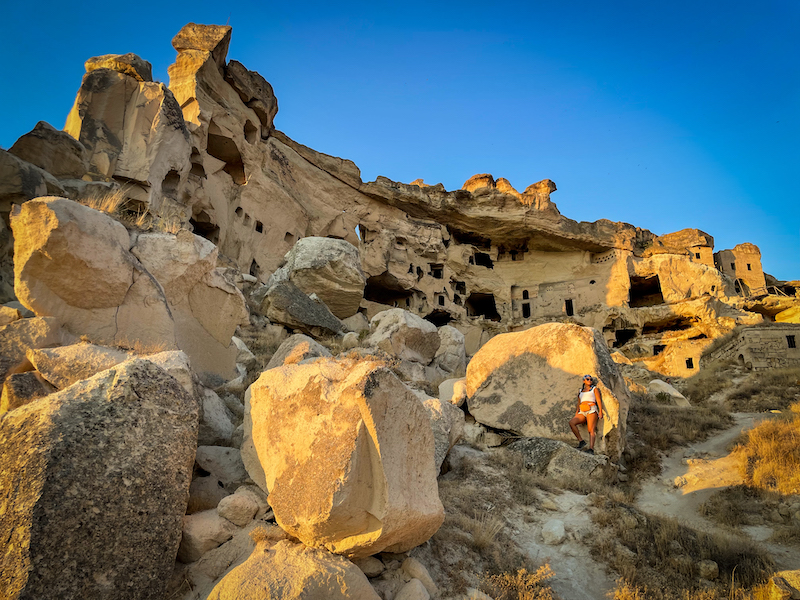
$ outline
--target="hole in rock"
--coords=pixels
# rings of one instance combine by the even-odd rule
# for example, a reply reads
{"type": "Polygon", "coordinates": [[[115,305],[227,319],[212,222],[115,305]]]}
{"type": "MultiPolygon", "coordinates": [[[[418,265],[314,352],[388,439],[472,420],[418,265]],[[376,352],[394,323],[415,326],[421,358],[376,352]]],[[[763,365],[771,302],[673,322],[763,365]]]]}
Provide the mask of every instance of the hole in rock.
{"type": "Polygon", "coordinates": [[[284,237],[284,241],[288,244],[294,245],[295,236],[291,232],[287,232],[284,237]]]}
{"type": "Polygon", "coordinates": [[[664,300],[658,275],[648,277],[631,277],[630,299],[629,304],[630,307],[639,307],[652,306],[664,303],[664,300]]]}
{"type": "Polygon", "coordinates": [[[530,318],[531,314],[531,310],[530,305],[529,303],[523,303],[522,308],[522,315],[524,319],[530,318]]]}
{"type": "Polygon", "coordinates": [[[216,245],[219,241],[220,228],[213,222],[211,217],[205,210],[201,210],[200,212],[192,216],[189,221],[193,228],[194,233],[208,240],[216,245]]]}
{"type": "Polygon", "coordinates": [[[650,322],[644,325],[642,329],[642,334],[645,335],[662,333],[668,331],[682,331],[691,328],[695,323],[687,317],[677,316],[667,320],[655,322],[650,322]]]}
{"type": "Polygon", "coordinates": [[[572,316],[574,315],[574,311],[573,300],[571,299],[566,299],[565,302],[565,311],[567,316],[572,316]]]}
{"type": "Polygon", "coordinates": [[[256,142],[258,138],[258,130],[248,119],[244,126],[244,134],[245,138],[248,143],[252,144],[256,142]]]}
{"type": "Polygon", "coordinates": [[[209,125],[209,130],[206,150],[212,156],[224,162],[226,166],[222,169],[230,175],[235,184],[242,185],[246,183],[246,179],[244,166],[241,155],[235,143],[231,138],[226,136],[213,120],[209,125]]]}
{"type": "Polygon", "coordinates": [[[449,323],[454,319],[447,311],[437,309],[432,312],[423,318],[436,326],[440,327],[449,323]]]}
{"type": "Polygon", "coordinates": [[[166,174],[162,184],[162,193],[173,198],[177,198],[177,192],[180,181],[180,176],[177,170],[171,170],[166,174]]]}
{"type": "Polygon", "coordinates": [[[484,253],[475,253],[474,258],[474,265],[481,266],[489,268],[493,268],[493,262],[488,254],[484,253]]]}
{"type": "Polygon", "coordinates": [[[406,300],[412,296],[412,292],[403,288],[398,280],[386,271],[380,275],[368,278],[364,291],[364,298],[370,301],[388,305],[394,305],[399,302],[406,300]]]}
{"type": "Polygon", "coordinates": [[[621,347],[636,336],[636,330],[632,329],[619,329],[615,331],[615,340],[613,344],[613,348],[617,348],[621,347]]]}
{"type": "Polygon", "coordinates": [[[256,221],[255,230],[259,233],[263,233],[263,223],[259,221],[256,221]]]}
{"type": "Polygon", "coordinates": [[[500,321],[501,319],[496,307],[495,299],[492,294],[474,292],[468,296],[465,304],[468,316],[476,317],[481,316],[493,321],[500,321]]]}

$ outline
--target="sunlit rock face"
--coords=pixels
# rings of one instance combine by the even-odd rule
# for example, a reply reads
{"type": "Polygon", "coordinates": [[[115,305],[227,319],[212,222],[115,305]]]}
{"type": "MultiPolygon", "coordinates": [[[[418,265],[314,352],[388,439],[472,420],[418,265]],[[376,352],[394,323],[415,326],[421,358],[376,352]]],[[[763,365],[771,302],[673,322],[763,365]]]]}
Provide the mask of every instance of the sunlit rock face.
{"type": "MultiPolygon", "coordinates": [[[[245,422],[246,435],[250,435],[278,525],[305,544],[353,557],[364,557],[382,551],[403,552],[426,541],[443,523],[444,511],[438,496],[434,458],[434,438],[428,412],[416,395],[380,363],[362,360],[320,358],[308,364],[289,365],[268,370],[251,386],[245,422]]],[[[247,469],[256,480],[252,463],[244,456],[247,469]]]]}
{"type": "Polygon", "coordinates": [[[474,356],[467,369],[467,390],[470,412],[478,422],[501,429],[514,431],[526,436],[551,437],[565,432],[567,422],[574,416],[583,375],[590,374],[597,378],[602,397],[604,417],[598,424],[598,448],[605,454],[618,458],[624,449],[627,414],[630,402],[628,389],[598,330],[573,325],[553,323],[536,327],[523,332],[499,335],[491,340],[474,356]]]}

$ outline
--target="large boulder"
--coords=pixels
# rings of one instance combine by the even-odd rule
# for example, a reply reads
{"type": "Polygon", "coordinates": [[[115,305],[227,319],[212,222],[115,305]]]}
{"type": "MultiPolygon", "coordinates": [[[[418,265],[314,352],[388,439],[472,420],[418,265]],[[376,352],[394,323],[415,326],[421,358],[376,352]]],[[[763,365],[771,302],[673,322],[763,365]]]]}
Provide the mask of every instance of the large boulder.
{"type": "Polygon", "coordinates": [[[627,414],[630,402],[629,392],[600,332],[594,329],[571,324],[549,323],[522,332],[496,335],[473,357],[467,370],[467,388],[469,411],[477,421],[495,428],[512,431],[525,436],[550,437],[569,433],[568,422],[574,416],[582,375],[591,374],[598,379],[598,387],[602,393],[604,417],[598,424],[598,442],[595,448],[615,459],[619,457],[624,447],[627,414]]]}
{"type": "Polygon", "coordinates": [[[131,250],[130,235],[123,225],[103,213],[63,198],[38,198],[17,208],[11,218],[15,237],[15,288],[20,301],[38,315],[54,316],[71,333],[85,336],[95,344],[132,347],[142,352],[183,349],[198,372],[210,372],[228,379],[234,376],[237,350],[231,339],[236,327],[248,320],[244,297],[234,285],[227,281],[216,265],[217,248],[205,239],[183,230],[176,235],[163,233],[139,234],[131,250]]]}
{"type": "Polygon", "coordinates": [[[162,597],[177,555],[195,451],[198,419],[197,405],[174,379],[147,361],[134,359],[0,417],[0,515],[0,536],[6,541],[1,576],[6,597],[47,599],[82,598],[148,599],[162,597]]]}
{"type": "Polygon", "coordinates": [[[24,160],[5,150],[0,149],[0,213],[7,215],[14,203],[22,203],[37,197],[49,195],[62,195],[66,192],[57,179],[46,171],[24,160]]]}
{"type": "Polygon", "coordinates": [[[650,394],[666,394],[675,405],[683,407],[690,407],[690,404],[687,398],[671,385],[668,383],[659,379],[656,379],[649,382],[647,389],[650,394]]]}
{"type": "Polygon", "coordinates": [[[33,130],[19,138],[12,146],[9,151],[18,157],[44,170],[58,178],[67,178],[80,179],[88,171],[87,151],[81,143],[67,133],[56,129],[44,121],[39,121],[33,130]]]}
{"type": "Polygon", "coordinates": [[[426,365],[430,364],[439,348],[441,341],[435,325],[408,311],[398,308],[394,308],[379,313],[372,318],[370,322],[371,333],[364,342],[364,347],[374,347],[403,360],[413,361],[426,365]]]}
{"type": "Polygon", "coordinates": [[[436,352],[432,366],[437,366],[443,371],[449,374],[450,378],[464,377],[466,370],[465,335],[455,328],[446,324],[438,329],[438,333],[440,340],[440,345],[436,352]]]}
{"type": "Polygon", "coordinates": [[[445,400],[433,397],[427,397],[423,392],[415,392],[418,397],[428,411],[434,436],[435,446],[434,462],[438,473],[448,453],[464,434],[465,422],[465,416],[462,410],[445,400]]]}
{"type": "MultiPolygon", "coordinates": [[[[286,366],[266,371],[251,387],[245,428],[252,441],[278,525],[305,544],[358,558],[382,551],[403,552],[426,541],[441,525],[444,515],[438,493],[434,463],[434,439],[427,411],[415,394],[380,362],[348,359],[320,359],[310,364],[286,366]]],[[[258,480],[244,454],[245,464],[254,480],[258,480]]]]}
{"type": "Polygon", "coordinates": [[[286,540],[282,540],[274,544],[267,541],[259,542],[248,560],[234,569],[219,582],[208,597],[208,600],[225,600],[232,597],[241,600],[263,600],[267,598],[279,598],[283,600],[376,600],[380,599],[362,571],[349,560],[323,550],[311,548],[286,540]]]}
{"type": "Polygon", "coordinates": [[[141,82],[148,82],[152,81],[152,64],[133,53],[127,53],[122,55],[116,54],[109,54],[89,58],[85,63],[85,69],[87,73],[99,69],[109,69],[129,76],[141,82]]]}
{"type": "Polygon", "coordinates": [[[547,476],[557,482],[566,484],[576,479],[585,480],[591,479],[610,482],[615,480],[616,469],[609,461],[608,457],[597,454],[593,455],[579,451],[565,443],[561,441],[537,437],[519,439],[511,443],[508,447],[509,451],[517,452],[522,455],[525,467],[541,475],[547,476]]]}
{"type": "Polygon", "coordinates": [[[275,282],[289,280],[307,294],[315,293],[326,305],[337,318],[342,319],[353,316],[358,310],[366,283],[366,278],[362,270],[358,249],[345,240],[320,237],[307,237],[299,240],[285,256],[283,265],[271,276],[270,282],[275,282]]]}
{"type": "Polygon", "coordinates": [[[259,306],[259,311],[272,322],[299,329],[313,336],[336,335],[344,332],[344,325],[330,310],[323,302],[318,302],[313,300],[292,282],[287,280],[279,280],[263,286],[254,292],[252,298],[259,306]]]}
{"type": "MultiPolygon", "coordinates": [[[[261,75],[256,72],[248,70],[238,61],[230,60],[225,67],[225,78],[238,94],[245,105],[253,110],[258,116],[263,128],[263,132],[269,132],[273,127],[273,120],[278,111],[278,103],[272,87],[261,75]]],[[[262,133],[262,138],[266,136],[262,133]]]]}

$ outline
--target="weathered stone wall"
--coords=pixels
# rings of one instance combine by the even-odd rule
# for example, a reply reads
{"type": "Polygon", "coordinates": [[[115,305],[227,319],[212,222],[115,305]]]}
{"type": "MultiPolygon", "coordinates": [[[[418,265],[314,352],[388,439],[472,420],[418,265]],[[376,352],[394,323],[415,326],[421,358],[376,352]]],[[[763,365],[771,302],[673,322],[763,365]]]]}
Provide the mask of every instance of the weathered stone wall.
{"type": "Polygon", "coordinates": [[[794,324],[772,324],[768,326],[753,327],[742,330],[736,339],[713,352],[706,359],[710,361],[723,360],[735,360],[743,366],[757,370],[772,368],[783,368],[800,366],[800,325],[794,324]]]}
{"type": "Polygon", "coordinates": [[[766,293],[766,282],[761,263],[761,254],[758,247],[750,243],[742,243],[729,250],[723,250],[714,254],[715,265],[720,271],[735,280],[740,280],[745,284],[744,289],[737,281],[736,292],[745,296],[756,293],[766,293]]]}

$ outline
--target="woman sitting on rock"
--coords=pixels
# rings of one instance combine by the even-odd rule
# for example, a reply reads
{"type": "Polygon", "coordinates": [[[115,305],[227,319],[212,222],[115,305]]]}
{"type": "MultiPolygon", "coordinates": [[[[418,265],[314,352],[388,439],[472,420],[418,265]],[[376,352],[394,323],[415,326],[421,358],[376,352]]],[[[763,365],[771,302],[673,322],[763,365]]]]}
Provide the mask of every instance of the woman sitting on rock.
{"type": "Polygon", "coordinates": [[[570,428],[579,442],[577,448],[582,451],[586,446],[586,441],[582,437],[578,429],[578,425],[586,423],[590,437],[589,447],[586,452],[594,455],[594,448],[596,436],[595,430],[598,420],[603,418],[602,401],[602,396],[600,390],[596,387],[596,383],[594,379],[591,375],[585,375],[583,379],[583,384],[578,396],[578,402],[575,415],[569,422],[570,428]]]}

